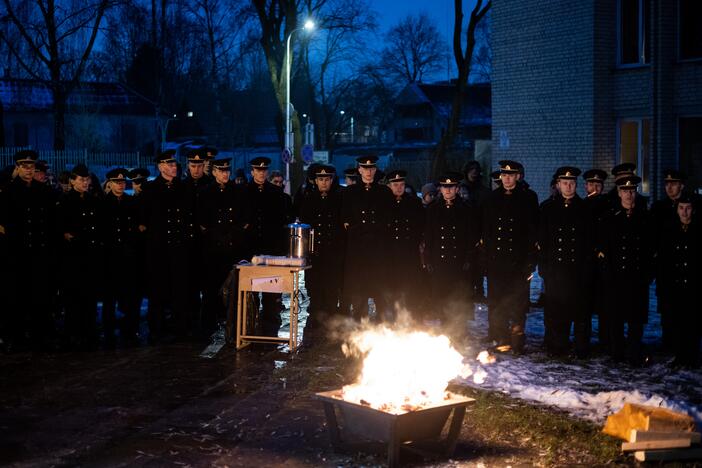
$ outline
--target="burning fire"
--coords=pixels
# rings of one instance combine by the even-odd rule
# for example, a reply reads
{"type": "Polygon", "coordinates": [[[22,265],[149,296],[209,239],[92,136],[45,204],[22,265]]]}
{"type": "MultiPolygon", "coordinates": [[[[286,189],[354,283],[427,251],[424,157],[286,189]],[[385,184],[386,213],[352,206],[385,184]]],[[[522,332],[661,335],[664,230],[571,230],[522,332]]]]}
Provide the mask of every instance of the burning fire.
{"type": "MultiPolygon", "coordinates": [[[[425,332],[413,331],[393,331],[384,326],[355,333],[343,347],[345,355],[365,356],[362,370],[357,382],[343,387],[343,399],[372,407],[389,413],[400,414],[424,407],[440,404],[447,398],[446,389],[450,381],[459,376],[465,378],[473,375],[475,383],[482,383],[486,376],[485,370],[478,368],[475,374],[469,365],[464,363],[464,358],[451,344],[446,335],[434,336],[425,332]]],[[[495,360],[485,350],[478,359],[485,364],[495,360]]]]}

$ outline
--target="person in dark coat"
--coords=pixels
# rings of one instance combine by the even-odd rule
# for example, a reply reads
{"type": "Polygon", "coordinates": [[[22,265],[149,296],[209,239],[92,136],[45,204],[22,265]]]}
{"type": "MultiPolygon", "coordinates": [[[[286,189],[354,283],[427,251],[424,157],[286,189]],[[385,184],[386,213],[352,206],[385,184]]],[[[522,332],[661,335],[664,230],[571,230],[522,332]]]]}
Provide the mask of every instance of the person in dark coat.
{"type": "Polygon", "coordinates": [[[133,193],[135,195],[139,195],[144,187],[144,184],[148,182],[148,178],[151,175],[149,170],[145,168],[137,168],[130,170],[128,176],[130,181],[132,185],[133,193]]]}
{"type": "Polygon", "coordinates": [[[649,213],[645,206],[636,205],[636,190],[641,180],[638,176],[631,175],[619,178],[616,182],[620,200],[619,206],[611,208],[604,217],[600,226],[597,245],[597,253],[605,287],[605,299],[607,319],[609,323],[611,355],[617,361],[627,360],[631,365],[638,366],[644,363],[642,344],[643,328],[648,319],[648,289],[653,275],[652,266],[653,258],[652,251],[649,213]],[[625,338],[624,325],[628,324],[628,331],[625,338]]]}
{"type": "Polygon", "coordinates": [[[344,170],[345,184],[347,187],[355,184],[358,183],[360,176],[358,172],[357,168],[348,168],[344,170]]]}
{"type": "MultiPolygon", "coordinates": [[[[286,225],[292,221],[291,205],[288,197],[281,188],[270,183],[267,179],[271,160],[266,157],[257,157],[250,161],[252,181],[247,185],[245,190],[248,209],[248,226],[246,233],[248,251],[249,255],[284,255],[286,251],[286,225]]],[[[261,293],[261,313],[260,330],[263,335],[276,337],[281,323],[280,312],[284,309],[281,294],[273,293],[261,293]]]]}
{"type": "MultiPolygon", "coordinates": [[[[211,184],[213,179],[205,170],[210,158],[207,147],[189,149],[187,156],[187,174],[183,182],[187,193],[191,200],[190,202],[193,210],[192,217],[193,221],[198,218],[197,210],[199,206],[198,199],[203,188],[211,184]]],[[[193,228],[190,244],[188,281],[189,291],[189,309],[195,317],[199,317],[202,305],[201,300],[204,287],[204,266],[202,262],[202,238],[200,230],[193,228]]]]}
{"type": "Polygon", "coordinates": [[[702,315],[696,307],[699,292],[702,287],[702,232],[700,228],[697,212],[694,207],[694,198],[689,194],[683,193],[676,200],[676,208],[678,219],[669,221],[661,230],[657,239],[657,290],[659,297],[664,297],[667,305],[669,332],[675,357],[672,366],[699,367],[700,343],[702,324],[702,315]]]}
{"type": "MultiPolygon", "coordinates": [[[[475,222],[479,224],[482,220],[480,214],[484,203],[491,193],[491,189],[483,185],[482,178],[482,169],[478,161],[473,160],[466,163],[463,170],[464,179],[459,186],[459,192],[461,196],[471,207],[476,216],[475,222]]],[[[470,285],[472,288],[472,294],[475,301],[484,303],[486,301],[484,287],[484,282],[485,270],[484,265],[475,263],[471,269],[470,285]]]]}
{"type": "Polygon", "coordinates": [[[182,181],[176,177],[178,169],[174,150],[168,150],[161,153],[155,160],[159,175],[145,186],[140,198],[140,231],[145,232],[147,237],[149,274],[150,280],[148,302],[149,341],[153,342],[164,337],[165,330],[165,312],[168,307],[172,312],[178,337],[185,337],[191,330],[191,317],[194,311],[190,308],[188,279],[193,232],[193,198],[182,181]]]}
{"type": "Polygon", "coordinates": [[[459,323],[459,327],[463,327],[466,319],[472,318],[473,313],[467,274],[475,260],[475,253],[480,234],[479,225],[476,221],[476,216],[469,205],[458,196],[458,185],[462,175],[455,173],[447,173],[439,178],[441,196],[429,205],[426,210],[426,220],[424,230],[424,257],[431,284],[432,307],[440,318],[449,325],[459,323]]]}
{"type": "MultiPolygon", "coordinates": [[[[136,255],[136,259],[132,274],[135,278],[136,286],[135,292],[138,301],[137,308],[140,312],[143,299],[148,298],[149,288],[149,284],[148,269],[146,264],[147,254],[147,234],[138,230],[134,236],[134,240],[136,255]]],[[[143,189],[148,183],[148,179],[151,174],[149,170],[145,168],[134,168],[129,173],[129,178],[132,184],[133,193],[133,197],[138,217],[141,212],[141,203],[143,199],[141,196],[143,189]]]]}
{"type": "Polygon", "coordinates": [[[502,186],[493,191],[483,207],[482,242],[485,255],[488,283],[488,294],[489,320],[488,341],[497,341],[499,349],[511,349],[517,353],[523,352],[525,338],[524,329],[529,303],[529,287],[536,263],[537,243],[538,201],[532,191],[522,185],[517,185],[518,164],[509,160],[502,160],[500,164],[502,186]]]}
{"type": "Polygon", "coordinates": [[[122,168],[116,168],[106,174],[108,192],[102,201],[102,212],[104,220],[104,239],[106,274],[103,280],[103,300],[102,317],[105,346],[109,350],[115,347],[116,313],[118,306],[124,316],[119,332],[124,345],[134,345],[138,343],[137,335],[139,327],[139,308],[141,300],[138,279],[132,272],[133,266],[137,261],[138,210],[136,200],[125,192],[129,172],[122,168]]]}
{"type": "Polygon", "coordinates": [[[202,250],[204,281],[201,328],[207,336],[217,329],[218,321],[225,319],[225,309],[219,294],[220,288],[235,264],[246,257],[245,239],[246,217],[246,204],[243,187],[230,180],[231,168],[231,158],[222,158],[212,161],[214,183],[204,186],[198,200],[198,224],[202,234],[202,250]]]}
{"type": "Polygon", "coordinates": [[[38,160],[35,165],[34,180],[40,183],[45,184],[49,184],[49,165],[47,161],[43,160],[38,160]]]}
{"type": "MultiPolygon", "coordinates": [[[[598,227],[604,215],[610,209],[610,202],[608,196],[603,193],[604,183],[607,178],[606,171],[599,169],[591,169],[584,172],[582,176],[585,182],[586,197],[583,199],[592,233],[596,237],[598,227]]],[[[590,279],[587,283],[587,291],[584,295],[585,306],[591,315],[598,315],[598,344],[606,353],[609,346],[609,328],[607,322],[607,316],[604,312],[604,287],[599,268],[593,263],[590,272],[590,279]]]]}
{"type": "Polygon", "coordinates": [[[0,264],[0,338],[4,338],[6,350],[20,349],[28,345],[37,349],[51,349],[55,331],[52,313],[56,305],[54,300],[57,290],[56,265],[55,216],[57,193],[47,185],[37,182],[33,177],[38,154],[31,150],[21,150],[14,155],[16,177],[0,188],[0,253],[3,259],[0,264]]]}
{"type": "Polygon", "coordinates": [[[482,170],[479,161],[472,160],[466,163],[463,169],[463,179],[459,185],[459,193],[462,199],[470,204],[474,208],[479,209],[492,191],[483,185],[482,180],[482,170]]]}
{"type": "Polygon", "coordinates": [[[495,189],[501,186],[502,182],[501,183],[500,172],[499,170],[495,170],[490,173],[490,178],[492,182],[492,188],[495,189]]]}
{"type": "Polygon", "coordinates": [[[383,309],[387,319],[393,317],[398,307],[413,312],[418,315],[417,307],[421,296],[419,292],[421,288],[420,278],[421,266],[419,248],[423,233],[425,218],[425,214],[420,199],[415,195],[406,192],[406,185],[405,180],[407,173],[403,170],[394,170],[389,172],[387,176],[388,184],[394,198],[390,208],[388,245],[384,256],[386,262],[392,267],[392,273],[388,275],[387,279],[383,309]]]}
{"type": "MultiPolygon", "coordinates": [[[[668,230],[670,225],[679,223],[678,208],[678,201],[684,193],[685,184],[685,175],[680,171],[673,169],[668,169],[663,172],[663,178],[666,197],[652,203],[651,208],[651,216],[653,224],[656,230],[656,235],[661,236],[664,230],[668,230]]],[[[656,285],[657,303],[657,307],[661,322],[663,350],[672,351],[674,345],[672,323],[670,319],[673,307],[671,303],[672,299],[664,293],[665,289],[661,290],[659,281],[656,285]]],[[[698,204],[695,195],[688,196],[696,209],[698,204]]]]}
{"type": "Polygon", "coordinates": [[[101,199],[90,192],[91,175],[85,165],[79,164],[72,169],[70,179],[72,189],[62,197],[57,207],[58,229],[62,239],[62,287],[66,319],[65,324],[70,346],[83,350],[96,348],[98,341],[96,325],[97,315],[97,304],[100,293],[98,288],[102,286],[95,272],[95,267],[103,258],[103,243],[102,206],[101,199]]]}
{"type": "MultiPolygon", "coordinates": [[[[620,202],[619,193],[616,185],[618,179],[631,176],[636,176],[636,164],[627,162],[624,162],[613,167],[611,173],[614,178],[615,186],[607,194],[612,207],[617,208],[620,206],[620,202]]],[[[641,208],[648,208],[648,198],[637,192],[636,193],[636,204],[641,208]]]]}
{"type": "Polygon", "coordinates": [[[368,316],[368,299],[373,298],[377,306],[381,304],[384,289],[387,283],[386,264],[383,259],[388,240],[388,230],[387,223],[393,198],[391,191],[387,186],[380,185],[376,182],[377,156],[370,155],[357,158],[360,181],[344,190],[342,201],[342,219],[347,235],[347,240],[344,273],[344,294],[353,310],[353,315],[357,320],[368,316]]]}
{"type": "Polygon", "coordinates": [[[317,186],[315,182],[316,178],[316,174],[318,170],[322,165],[318,163],[311,163],[306,172],[306,180],[298,188],[293,197],[293,203],[294,215],[299,217],[303,204],[310,194],[314,193],[317,189],[317,186]]]}
{"type": "Polygon", "coordinates": [[[590,315],[581,296],[583,289],[587,291],[592,269],[593,249],[592,238],[593,232],[584,202],[576,193],[576,181],[581,172],[577,168],[566,166],[558,169],[555,174],[559,188],[556,195],[542,204],[539,220],[539,272],[544,281],[545,294],[544,315],[545,334],[544,345],[549,354],[559,356],[566,355],[569,351],[570,345],[569,340],[571,327],[574,323],[575,350],[578,357],[583,358],[589,353],[590,330],[590,315]]]}
{"type": "Polygon", "coordinates": [[[305,333],[319,331],[327,318],[334,316],[337,312],[341,298],[344,238],[343,227],[341,221],[341,189],[338,184],[334,184],[335,170],[333,166],[317,165],[315,180],[316,190],[309,193],[301,207],[300,221],[309,224],[314,231],[314,251],[311,256],[312,269],[305,271],[305,283],[309,297],[308,316],[305,333]]]}

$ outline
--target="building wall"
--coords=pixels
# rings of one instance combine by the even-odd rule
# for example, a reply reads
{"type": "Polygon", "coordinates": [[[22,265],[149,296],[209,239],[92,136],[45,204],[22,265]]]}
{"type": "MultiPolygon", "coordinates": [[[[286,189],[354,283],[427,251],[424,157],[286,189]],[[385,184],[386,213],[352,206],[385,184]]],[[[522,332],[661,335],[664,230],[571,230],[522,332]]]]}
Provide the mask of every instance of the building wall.
{"type": "Polygon", "coordinates": [[[594,15],[595,11],[592,2],[575,0],[494,0],[492,13],[493,39],[492,107],[493,129],[492,133],[493,167],[502,159],[514,159],[523,163],[526,171],[526,179],[542,199],[547,196],[552,175],[557,167],[568,164],[584,167],[591,166],[593,158],[594,127],[593,123],[595,110],[593,69],[594,15]]]}
{"type": "Polygon", "coordinates": [[[542,197],[546,196],[549,180],[554,168],[567,163],[586,169],[596,166],[608,170],[619,162],[617,126],[621,118],[651,118],[651,133],[649,165],[651,169],[651,191],[655,198],[662,195],[661,172],[668,167],[678,167],[678,121],[680,117],[702,116],[702,60],[678,61],[678,31],[677,2],[670,0],[648,0],[651,13],[651,63],[643,66],[621,67],[617,65],[617,0],[564,1],[548,0],[494,0],[492,13],[493,29],[493,166],[502,158],[521,160],[526,165],[527,179],[542,197]]]}
{"type": "MultiPolygon", "coordinates": [[[[134,152],[139,150],[155,138],[155,117],[145,116],[115,115],[105,115],[86,113],[66,116],[66,147],[70,149],[86,149],[90,151],[134,152]]],[[[5,112],[3,121],[5,130],[5,146],[20,146],[22,142],[15,140],[15,124],[26,125],[27,129],[27,144],[33,148],[40,150],[53,148],[54,123],[52,114],[43,112],[5,112]]]]}

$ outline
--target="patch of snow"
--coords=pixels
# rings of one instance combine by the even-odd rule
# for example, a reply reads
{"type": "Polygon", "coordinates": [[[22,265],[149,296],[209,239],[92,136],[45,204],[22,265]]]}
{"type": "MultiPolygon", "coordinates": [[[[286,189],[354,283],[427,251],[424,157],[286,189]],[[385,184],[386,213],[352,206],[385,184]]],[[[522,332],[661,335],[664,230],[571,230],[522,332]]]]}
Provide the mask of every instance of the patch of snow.
{"type": "MultiPolygon", "coordinates": [[[[527,354],[520,356],[499,353],[494,364],[479,364],[479,369],[485,372],[484,382],[478,383],[472,378],[460,380],[467,386],[498,391],[517,398],[559,408],[575,416],[602,424],[607,416],[620,410],[626,402],[662,407],[684,412],[692,416],[698,424],[702,423],[702,371],[672,369],[667,365],[672,356],[657,354],[653,356],[653,363],[645,368],[633,368],[621,363],[616,363],[605,356],[596,356],[586,360],[549,358],[541,349],[544,334],[543,311],[534,308],[527,318],[527,354]]],[[[473,358],[485,349],[479,342],[487,333],[487,308],[479,305],[475,312],[475,320],[469,323],[469,337],[463,356],[473,358]]],[[[652,292],[649,322],[645,330],[644,343],[650,346],[660,342],[660,322],[655,305],[655,296],[652,292]]],[[[540,288],[538,280],[532,286],[532,300],[536,299],[540,288]]],[[[597,317],[593,321],[593,343],[597,342],[597,317]]]]}

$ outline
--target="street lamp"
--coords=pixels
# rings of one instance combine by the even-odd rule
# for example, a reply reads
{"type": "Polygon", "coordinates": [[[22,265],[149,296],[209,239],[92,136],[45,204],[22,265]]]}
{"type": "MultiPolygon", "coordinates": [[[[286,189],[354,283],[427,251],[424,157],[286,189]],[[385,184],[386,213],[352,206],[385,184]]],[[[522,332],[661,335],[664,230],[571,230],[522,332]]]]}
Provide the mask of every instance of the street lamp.
{"type": "MultiPolygon", "coordinates": [[[[353,143],[354,141],[354,118],[352,115],[350,118],[350,143],[353,143]]],[[[344,116],[346,111],[342,110],[340,111],[340,115],[344,116]]]]}
{"type": "Polygon", "coordinates": [[[290,115],[290,109],[291,105],[290,100],[290,82],[291,62],[290,45],[291,39],[294,33],[303,29],[307,31],[314,30],[315,24],[313,20],[309,19],[305,22],[303,27],[293,29],[288,35],[286,43],[286,128],[285,140],[286,148],[289,152],[289,158],[286,164],[286,182],[285,189],[286,193],[290,194],[290,170],[289,172],[290,160],[292,159],[294,147],[294,138],[292,134],[290,115]]]}

